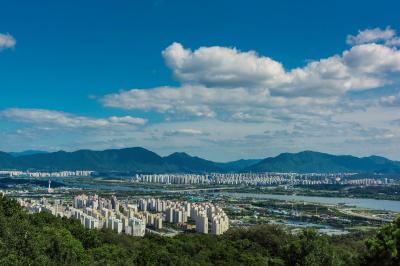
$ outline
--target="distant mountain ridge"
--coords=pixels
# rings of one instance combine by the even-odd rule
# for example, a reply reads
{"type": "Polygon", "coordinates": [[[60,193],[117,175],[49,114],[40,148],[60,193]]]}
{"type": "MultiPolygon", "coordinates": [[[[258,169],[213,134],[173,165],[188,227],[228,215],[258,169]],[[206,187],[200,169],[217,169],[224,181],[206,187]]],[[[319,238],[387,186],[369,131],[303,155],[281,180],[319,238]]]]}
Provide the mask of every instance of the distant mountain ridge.
{"type": "Polygon", "coordinates": [[[165,157],[162,157],[155,153],[146,149],[139,147],[133,148],[117,149],[111,149],[102,151],[80,150],[73,152],[69,152],[61,151],[49,153],[28,155],[15,157],[7,153],[0,152],[0,169],[35,170],[51,171],[62,170],[92,170],[102,172],[108,172],[112,171],[123,172],[157,173],[174,172],[202,172],[223,171],[216,163],[196,157],[190,156],[184,153],[175,153],[165,157]]]}
{"type": "Polygon", "coordinates": [[[179,167],[181,171],[188,172],[215,172],[222,171],[222,167],[220,167],[217,163],[207,160],[195,156],[191,156],[185,153],[181,152],[176,152],[168,156],[164,157],[164,161],[168,164],[173,165],[175,165],[179,167]]]}
{"type": "Polygon", "coordinates": [[[333,155],[325,153],[310,151],[305,151],[297,153],[283,153],[275,157],[270,157],[246,168],[242,171],[263,172],[298,172],[302,173],[309,172],[319,173],[324,172],[346,172],[369,173],[400,173],[400,162],[396,161],[392,161],[386,158],[377,156],[363,157],[361,158],[349,155],[333,155]]]}
{"type": "Polygon", "coordinates": [[[257,163],[261,161],[261,159],[242,159],[238,160],[229,162],[221,163],[217,163],[217,165],[221,168],[226,170],[227,171],[235,172],[239,172],[246,168],[256,164],[257,163]]]}
{"type": "Polygon", "coordinates": [[[283,153],[275,157],[269,157],[262,160],[241,160],[223,163],[207,160],[181,152],[177,152],[164,157],[141,147],[104,150],[103,151],[81,150],[70,152],[61,151],[49,153],[37,153],[25,155],[14,156],[9,153],[0,152],[0,169],[31,170],[51,171],[64,170],[92,170],[100,172],[163,173],[184,173],[237,172],[334,172],[381,173],[400,173],[400,162],[390,160],[384,157],[374,156],[360,158],[348,155],[333,155],[325,153],[310,151],[305,151],[297,153],[283,153]]]}
{"type": "Polygon", "coordinates": [[[27,155],[42,154],[48,153],[47,151],[33,150],[24,150],[26,151],[16,152],[10,152],[8,153],[15,157],[23,156],[27,155]]]}

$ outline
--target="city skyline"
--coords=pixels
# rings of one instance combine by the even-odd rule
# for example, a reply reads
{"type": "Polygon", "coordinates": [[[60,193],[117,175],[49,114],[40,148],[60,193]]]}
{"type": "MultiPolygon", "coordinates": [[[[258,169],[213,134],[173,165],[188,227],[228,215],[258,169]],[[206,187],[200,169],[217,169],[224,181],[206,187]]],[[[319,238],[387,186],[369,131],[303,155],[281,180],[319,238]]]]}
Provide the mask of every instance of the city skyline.
{"type": "Polygon", "coordinates": [[[400,5],[394,1],[384,1],[381,5],[365,2],[363,12],[354,17],[358,7],[349,3],[343,11],[344,1],[337,1],[328,4],[326,8],[320,3],[297,4],[286,1],[274,4],[251,1],[246,5],[230,5],[226,2],[198,4],[164,0],[145,3],[131,3],[124,1],[114,5],[103,2],[79,4],[67,1],[62,5],[45,2],[39,6],[27,3],[24,7],[9,3],[4,6],[4,15],[0,19],[0,69],[1,73],[0,124],[0,151],[44,150],[48,151],[90,149],[96,150],[140,146],[164,155],[179,151],[217,161],[275,156],[280,153],[313,150],[336,154],[351,154],[357,156],[379,155],[400,161],[400,152],[397,147],[400,143],[400,30],[395,11],[400,5]],[[267,10],[268,15],[260,15],[267,10]]]}

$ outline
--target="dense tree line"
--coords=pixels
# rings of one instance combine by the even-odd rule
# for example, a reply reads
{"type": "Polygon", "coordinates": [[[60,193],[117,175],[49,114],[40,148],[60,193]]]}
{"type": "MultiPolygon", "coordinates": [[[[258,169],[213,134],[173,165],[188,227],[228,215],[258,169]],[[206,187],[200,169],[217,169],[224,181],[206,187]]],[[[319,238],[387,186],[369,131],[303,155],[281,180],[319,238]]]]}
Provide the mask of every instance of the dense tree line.
{"type": "Polygon", "coordinates": [[[16,201],[3,197],[0,200],[0,265],[326,265],[399,265],[400,220],[386,226],[372,235],[361,234],[336,237],[321,236],[313,230],[304,230],[293,234],[281,227],[268,225],[242,229],[232,229],[222,236],[190,234],[185,234],[170,238],[151,235],[139,238],[117,234],[108,230],[85,230],[78,221],[53,216],[47,213],[27,214],[16,201]]]}

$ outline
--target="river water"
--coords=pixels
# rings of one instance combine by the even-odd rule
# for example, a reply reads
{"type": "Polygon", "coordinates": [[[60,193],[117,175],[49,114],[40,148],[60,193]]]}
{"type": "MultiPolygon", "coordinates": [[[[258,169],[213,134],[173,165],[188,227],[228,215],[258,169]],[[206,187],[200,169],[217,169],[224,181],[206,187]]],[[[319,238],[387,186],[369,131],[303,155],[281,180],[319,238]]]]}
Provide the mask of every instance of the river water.
{"type": "Polygon", "coordinates": [[[344,204],[347,206],[352,206],[377,210],[383,210],[396,212],[400,212],[400,201],[388,200],[383,200],[360,198],[354,198],[332,197],[317,197],[311,196],[289,195],[267,194],[245,193],[239,193],[221,192],[221,194],[237,198],[248,198],[267,199],[271,199],[287,201],[307,202],[312,203],[330,204],[335,205],[340,204],[344,204]]]}

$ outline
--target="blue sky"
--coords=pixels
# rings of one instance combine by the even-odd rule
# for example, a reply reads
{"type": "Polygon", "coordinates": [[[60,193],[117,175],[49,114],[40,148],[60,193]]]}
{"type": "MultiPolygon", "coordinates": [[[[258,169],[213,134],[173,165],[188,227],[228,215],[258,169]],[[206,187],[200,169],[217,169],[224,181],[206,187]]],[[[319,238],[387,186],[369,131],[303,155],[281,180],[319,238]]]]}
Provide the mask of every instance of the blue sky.
{"type": "Polygon", "coordinates": [[[377,154],[400,160],[400,151],[396,148],[400,143],[400,96],[399,92],[400,56],[397,33],[400,29],[397,11],[400,7],[398,1],[271,1],[185,1],[158,0],[150,1],[39,1],[1,1],[0,32],[0,150],[15,151],[28,149],[55,150],[98,149],[143,146],[164,155],[177,150],[220,161],[242,158],[259,158],[284,152],[310,149],[342,154],[366,155],[377,154]]]}

